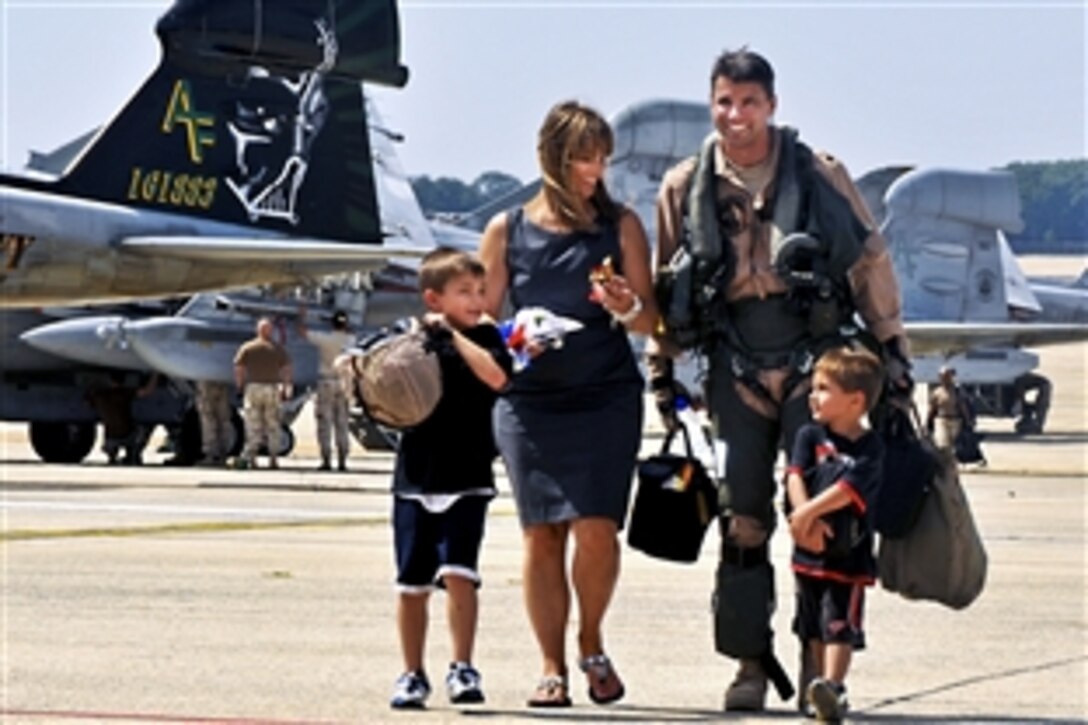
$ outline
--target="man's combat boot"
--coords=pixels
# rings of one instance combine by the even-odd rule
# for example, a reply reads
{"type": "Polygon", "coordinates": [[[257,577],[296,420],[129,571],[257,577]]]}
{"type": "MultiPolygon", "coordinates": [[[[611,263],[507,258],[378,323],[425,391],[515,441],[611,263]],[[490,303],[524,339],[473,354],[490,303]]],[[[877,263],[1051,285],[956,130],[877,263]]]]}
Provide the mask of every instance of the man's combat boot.
{"type": "Polygon", "coordinates": [[[767,676],[758,660],[748,659],[740,659],[740,666],[734,679],[725,692],[724,707],[725,711],[762,711],[765,706],[765,700],[768,682],[767,676]]]}

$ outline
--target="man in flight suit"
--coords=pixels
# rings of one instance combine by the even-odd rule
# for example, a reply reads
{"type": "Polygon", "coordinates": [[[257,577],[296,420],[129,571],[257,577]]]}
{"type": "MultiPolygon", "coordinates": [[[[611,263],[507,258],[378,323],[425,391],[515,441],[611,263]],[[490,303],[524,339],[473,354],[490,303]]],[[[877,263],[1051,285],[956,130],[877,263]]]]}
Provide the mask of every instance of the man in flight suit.
{"type": "MultiPolygon", "coordinates": [[[[725,692],[725,710],[763,710],[769,675],[784,698],[789,696],[789,683],[773,655],[770,619],[774,606],[773,575],[768,558],[769,537],[775,527],[774,466],[781,445],[789,452],[797,429],[810,419],[808,398],[812,360],[829,347],[840,345],[854,311],[860,314],[868,333],[881,343],[890,378],[907,390],[910,385],[899,288],[885,244],[844,166],[830,155],[814,152],[798,140],[794,130],[772,124],[777,101],[772,67],[763,57],[745,48],[721,54],[711,72],[711,114],[715,129],[697,155],[674,166],[663,179],[657,201],[657,243],[654,267],[662,300],[663,324],[647,349],[652,388],[666,426],[675,425],[673,359],[680,345],[697,348],[707,359],[706,397],[716,445],[723,540],[715,600],[715,638],[718,651],[741,662],[735,678],[725,692]],[[680,340],[669,308],[679,297],[663,291],[685,249],[705,261],[699,282],[689,288],[690,304],[702,321],[695,342],[680,340]],[[766,644],[751,645],[754,631],[766,644]]],[[[801,694],[810,675],[803,665],[801,694]]]]}

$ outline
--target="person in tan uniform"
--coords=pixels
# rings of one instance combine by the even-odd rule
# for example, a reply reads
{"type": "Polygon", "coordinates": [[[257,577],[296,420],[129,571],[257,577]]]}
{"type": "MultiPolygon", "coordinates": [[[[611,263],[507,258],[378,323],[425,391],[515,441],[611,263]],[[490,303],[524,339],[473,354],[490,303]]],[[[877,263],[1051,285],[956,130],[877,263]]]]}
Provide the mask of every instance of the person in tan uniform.
{"type": "MultiPolygon", "coordinates": [[[[681,347],[698,350],[707,359],[706,398],[715,444],[723,539],[715,596],[715,641],[718,652],[739,660],[739,670],[725,693],[725,710],[763,710],[769,677],[785,700],[792,695],[792,686],[774,655],[770,617],[774,607],[773,571],[768,558],[769,538],[776,524],[774,466],[781,446],[790,451],[797,430],[811,419],[807,398],[813,362],[824,350],[847,343],[855,311],[881,347],[889,378],[904,392],[911,388],[899,288],[885,243],[843,165],[830,155],[814,152],[799,140],[795,131],[771,122],[776,106],[773,69],[764,57],[745,48],[718,56],[711,72],[711,116],[715,128],[696,156],[675,165],[663,178],[657,201],[657,241],[654,268],[663,319],[647,348],[651,387],[666,427],[676,426],[674,400],[682,388],[674,380],[672,359],[681,347]]],[[[802,651],[801,697],[814,673],[809,657],[802,651]]]]}
{"type": "Polygon", "coordinates": [[[263,442],[266,446],[269,458],[269,467],[274,469],[278,467],[276,455],[280,445],[280,401],[289,397],[292,377],[292,369],[289,357],[285,349],[273,339],[274,326],[270,318],[261,318],[256,325],[257,336],[240,346],[234,360],[235,381],[238,389],[243,391],[246,436],[245,445],[239,463],[240,468],[256,467],[257,452],[263,442]]]}
{"type": "Polygon", "coordinates": [[[941,450],[954,451],[956,440],[969,418],[965,409],[965,402],[962,398],[962,392],[956,382],[955,369],[943,365],[939,371],[939,385],[932,391],[927,412],[927,429],[932,433],[934,445],[941,450]]]}
{"type": "Polygon", "coordinates": [[[202,458],[198,464],[209,466],[223,466],[231,449],[234,430],[231,420],[232,408],[232,390],[231,383],[205,380],[195,382],[195,405],[199,415],[202,440],[202,458]]]}
{"type": "Polygon", "coordinates": [[[299,335],[317,347],[319,362],[319,376],[314,407],[315,424],[321,459],[319,471],[331,471],[332,438],[335,438],[337,454],[337,471],[347,471],[347,458],[350,451],[350,439],[348,422],[349,394],[350,388],[335,367],[334,362],[354,341],[354,336],[349,332],[347,314],[339,309],[333,313],[331,331],[318,331],[307,328],[305,321],[306,309],[301,308],[297,320],[297,328],[299,335]]]}

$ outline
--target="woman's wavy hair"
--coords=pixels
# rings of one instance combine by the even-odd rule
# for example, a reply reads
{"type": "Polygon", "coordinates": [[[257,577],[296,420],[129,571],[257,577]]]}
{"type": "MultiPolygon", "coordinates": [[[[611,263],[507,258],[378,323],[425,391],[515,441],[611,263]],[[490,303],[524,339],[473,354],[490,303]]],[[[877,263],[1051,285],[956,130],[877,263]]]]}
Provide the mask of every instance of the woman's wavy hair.
{"type": "Polygon", "coordinates": [[[607,158],[613,151],[613,133],[608,123],[596,110],[572,100],[562,102],[552,107],[541,126],[538,136],[538,159],[542,174],[542,191],[549,206],[563,223],[576,230],[594,229],[596,218],[614,221],[619,215],[619,207],[606,190],[603,180],[599,181],[588,205],[572,191],[570,181],[571,163],[576,159],[600,152],[607,158]]]}

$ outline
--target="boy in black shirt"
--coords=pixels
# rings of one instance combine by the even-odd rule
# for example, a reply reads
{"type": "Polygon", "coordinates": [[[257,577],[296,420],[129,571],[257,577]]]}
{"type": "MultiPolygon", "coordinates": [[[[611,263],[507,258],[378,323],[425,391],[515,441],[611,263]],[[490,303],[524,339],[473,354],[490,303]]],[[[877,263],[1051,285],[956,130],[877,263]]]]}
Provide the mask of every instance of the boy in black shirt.
{"type": "Polygon", "coordinates": [[[839,722],[847,710],[845,681],[853,650],[865,647],[862,620],[864,587],[873,585],[876,576],[871,518],[880,484],[883,444],[874,432],[863,427],[862,420],[879,395],[884,376],[879,360],[869,352],[842,348],[826,352],[815,365],[810,400],[813,422],[798,431],[787,471],[787,517],[795,544],[792,562],[798,589],[794,628],[806,650],[805,661],[815,668],[810,683],[802,673],[804,711],[824,721],[839,722]]]}
{"type": "Polygon", "coordinates": [[[422,297],[428,311],[423,319],[438,353],[442,377],[442,396],[432,414],[418,426],[404,431],[400,441],[393,480],[394,503],[393,516],[398,596],[397,621],[406,672],[396,682],[392,708],[422,708],[431,688],[422,665],[429,593],[439,584],[447,590],[447,607],[454,657],[445,681],[451,703],[484,702],[479,672],[470,664],[477,620],[478,557],[488,503],[496,493],[491,465],[497,454],[493,438],[491,414],[497,391],[506,385],[512,364],[496,325],[481,318],[484,305],[484,266],[471,255],[442,247],[424,257],[419,275],[422,297]]]}

